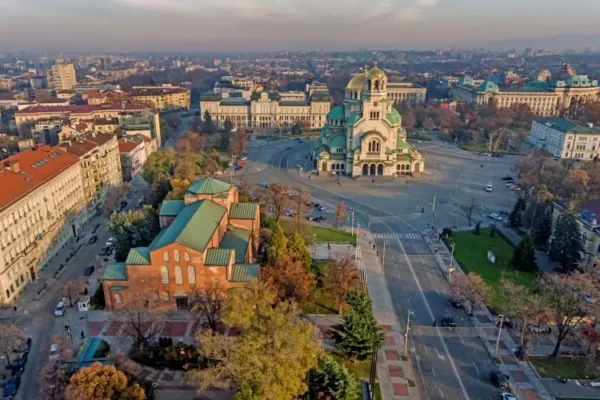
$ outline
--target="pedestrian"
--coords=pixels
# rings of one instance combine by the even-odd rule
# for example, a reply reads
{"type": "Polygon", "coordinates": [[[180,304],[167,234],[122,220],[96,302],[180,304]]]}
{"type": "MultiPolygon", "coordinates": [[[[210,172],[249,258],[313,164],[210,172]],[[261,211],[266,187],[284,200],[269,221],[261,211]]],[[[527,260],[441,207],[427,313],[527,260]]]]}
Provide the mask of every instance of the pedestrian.
{"type": "Polygon", "coordinates": [[[374,251],[376,247],[374,243],[373,245],[373,249],[374,251]]]}
{"type": "Polygon", "coordinates": [[[82,331],[81,330],[80,336],[82,340],[85,338],[84,332],[82,331]]]}
{"type": "Polygon", "coordinates": [[[14,311],[16,312],[17,310],[17,306],[13,306],[14,311]]]}
{"type": "Polygon", "coordinates": [[[377,249],[376,254],[378,257],[378,251],[377,249]]]}
{"type": "Polygon", "coordinates": [[[437,323],[435,319],[433,322],[433,327],[436,327],[437,323]]]}

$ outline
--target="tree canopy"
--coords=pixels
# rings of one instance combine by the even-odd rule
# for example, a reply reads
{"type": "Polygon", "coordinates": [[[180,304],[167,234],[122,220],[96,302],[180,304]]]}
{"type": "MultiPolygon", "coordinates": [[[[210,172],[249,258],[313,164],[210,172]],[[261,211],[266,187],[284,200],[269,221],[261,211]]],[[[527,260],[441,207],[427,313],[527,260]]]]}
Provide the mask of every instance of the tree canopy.
{"type": "Polygon", "coordinates": [[[116,246],[115,257],[116,261],[123,262],[126,258],[130,248],[147,246],[154,238],[159,231],[158,218],[155,210],[148,206],[144,206],[142,209],[130,210],[126,212],[112,214],[109,223],[109,228],[116,240],[116,246]]]}
{"type": "Polygon", "coordinates": [[[119,400],[123,399],[134,400],[144,400],[146,397],[144,390],[136,383],[129,385],[128,379],[124,373],[118,370],[113,366],[103,365],[97,362],[88,367],[81,368],[71,377],[70,382],[66,390],[66,400],[95,400],[99,399],[112,400],[119,400]]]}

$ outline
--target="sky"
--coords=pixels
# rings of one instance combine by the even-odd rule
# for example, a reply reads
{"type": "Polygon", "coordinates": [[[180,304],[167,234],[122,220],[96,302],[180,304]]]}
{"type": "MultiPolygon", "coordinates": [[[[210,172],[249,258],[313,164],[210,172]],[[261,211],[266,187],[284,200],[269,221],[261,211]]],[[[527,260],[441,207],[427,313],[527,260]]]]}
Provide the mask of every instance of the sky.
{"type": "Polygon", "coordinates": [[[485,45],[491,42],[554,35],[599,35],[600,27],[595,21],[600,15],[600,0],[420,0],[0,0],[0,50],[54,51],[238,51],[303,50],[352,50],[360,48],[403,49],[465,48],[485,45]]]}

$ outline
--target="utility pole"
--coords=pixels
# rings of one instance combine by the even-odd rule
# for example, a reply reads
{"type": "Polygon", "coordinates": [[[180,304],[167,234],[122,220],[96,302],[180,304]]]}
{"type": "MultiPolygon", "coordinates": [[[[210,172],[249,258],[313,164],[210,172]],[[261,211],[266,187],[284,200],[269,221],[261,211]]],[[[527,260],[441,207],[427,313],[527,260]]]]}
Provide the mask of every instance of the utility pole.
{"type": "Polygon", "coordinates": [[[404,348],[403,355],[406,359],[407,356],[408,348],[408,336],[410,324],[410,320],[411,310],[409,309],[408,311],[407,324],[405,333],[404,338],[404,348]]]}
{"type": "Polygon", "coordinates": [[[352,236],[354,236],[354,207],[352,210],[352,215],[351,232],[352,236]]]}
{"type": "Polygon", "coordinates": [[[431,226],[434,226],[435,215],[436,201],[436,196],[433,197],[432,209],[432,213],[431,226]]]}
{"type": "Polygon", "coordinates": [[[384,240],[383,247],[382,265],[384,268],[385,266],[385,255],[387,240],[384,240]]]}
{"type": "Polygon", "coordinates": [[[502,314],[500,324],[499,331],[496,343],[495,350],[495,356],[497,359],[498,354],[499,344],[501,334],[503,325],[503,320],[504,316],[502,314]]]}

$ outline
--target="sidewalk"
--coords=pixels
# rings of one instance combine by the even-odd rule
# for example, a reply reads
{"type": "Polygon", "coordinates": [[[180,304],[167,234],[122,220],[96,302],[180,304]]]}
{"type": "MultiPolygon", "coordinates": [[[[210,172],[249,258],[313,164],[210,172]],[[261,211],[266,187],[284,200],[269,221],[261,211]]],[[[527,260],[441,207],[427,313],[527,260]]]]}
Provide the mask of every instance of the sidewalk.
{"type": "MultiPolygon", "coordinates": [[[[537,375],[529,363],[519,361],[514,354],[517,346],[505,328],[501,330],[499,342],[498,337],[499,333],[493,317],[486,308],[474,311],[471,321],[490,356],[495,362],[499,369],[510,376],[509,382],[517,397],[528,400],[551,400],[552,398],[548,393],[542,381],[537,375]],[[496,354],[496,346],[498,342],[498,350],[496,354]]],[[[442,241],[438,241],[439,235],[438,231],[429,229],[424,232],[428,244],[433,253],[442,272],[448,280],[448,268],[451,258],[451,252],[442,241]],[[434,243],[440,245],[436,254],[434,248],[434,243]]],[[[455,273],[465,274],[454,259],[455,273]]]]}

